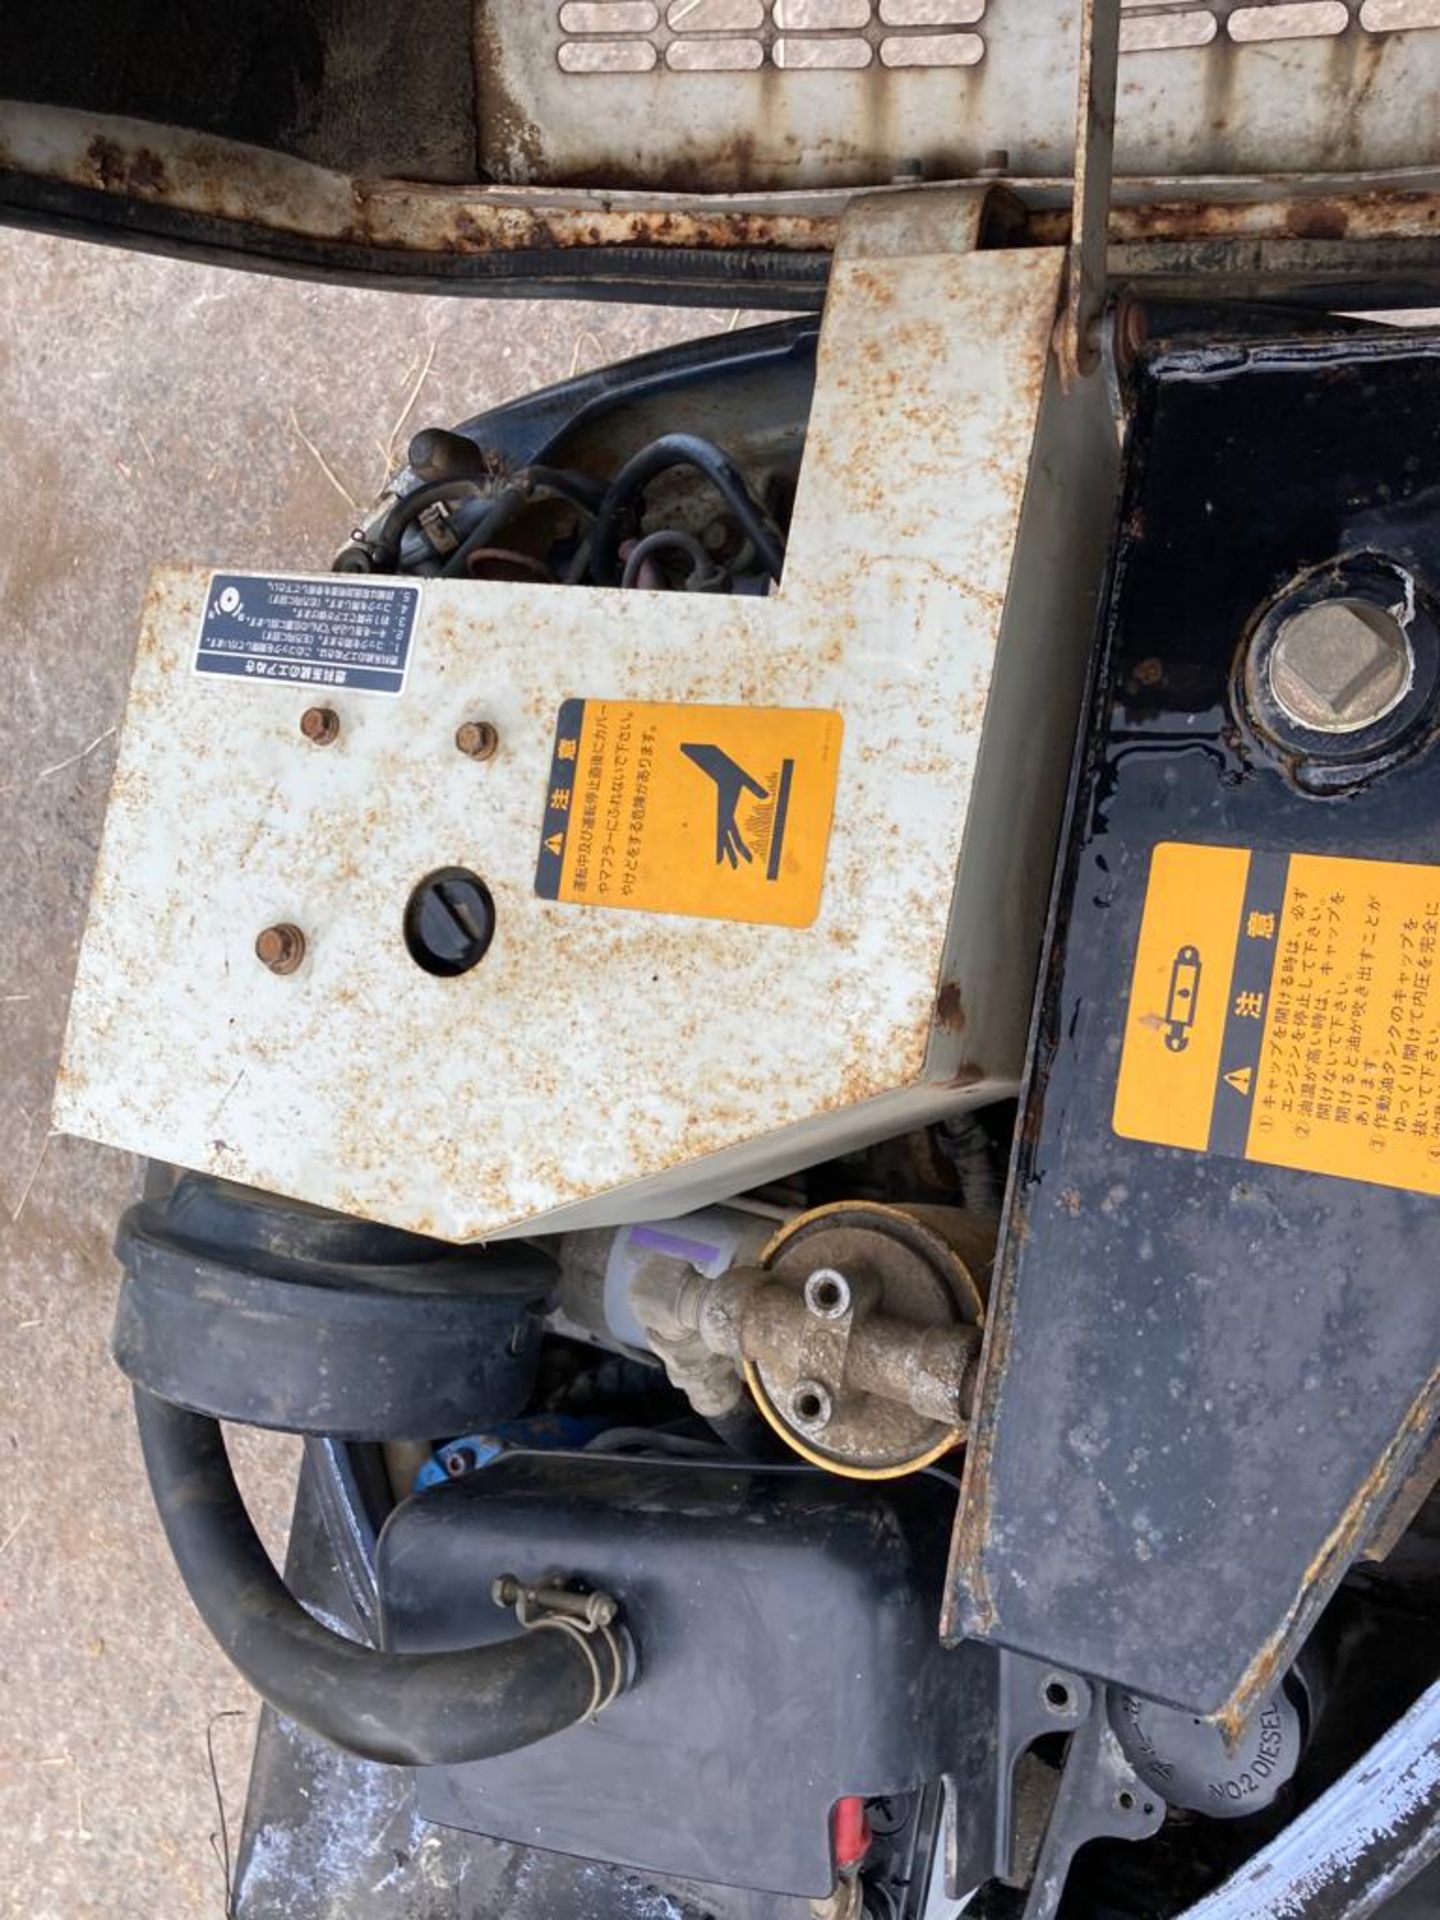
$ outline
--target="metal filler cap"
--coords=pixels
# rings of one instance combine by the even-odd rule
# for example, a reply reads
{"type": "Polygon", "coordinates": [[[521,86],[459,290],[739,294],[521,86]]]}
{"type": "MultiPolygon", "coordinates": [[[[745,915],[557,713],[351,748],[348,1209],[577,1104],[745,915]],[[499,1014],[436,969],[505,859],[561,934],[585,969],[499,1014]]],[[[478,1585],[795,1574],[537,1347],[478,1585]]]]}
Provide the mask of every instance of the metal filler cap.
{"type": "Polygon", "coordinates": [[[1283,623],[1274,641],[1268,664],[1271,695],[1287,718],[1297,725],[1319,732],[1344,735],[1369,727],[1393,711],[1409,692],[1414,673],[1414,654],[1409,635],[1394,611],[1356,599],[1334,598],[1303,607],[1283,623]]]}

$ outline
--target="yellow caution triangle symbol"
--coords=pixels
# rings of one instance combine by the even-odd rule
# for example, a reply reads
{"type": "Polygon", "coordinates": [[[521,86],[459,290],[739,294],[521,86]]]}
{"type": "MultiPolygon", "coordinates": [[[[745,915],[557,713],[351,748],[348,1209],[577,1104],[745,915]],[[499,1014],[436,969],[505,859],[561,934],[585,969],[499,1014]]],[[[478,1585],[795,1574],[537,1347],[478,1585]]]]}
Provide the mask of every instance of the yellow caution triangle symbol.
{"type": "Polygon", "coordinates": [[[564,839],[562,834],[556,833],[547,837],[544,843],[547,850],[553,855],[558,857],[563,853],[564,839]]]}
{"type": "Polygon", "coordinates": [[[1226,1084],[1243,1096],[1248,1097],[1251,1091],[1252,1079],[1252,1068],[1248,1065],[1231,1071],[1223,1076],[1226,1084]]]}

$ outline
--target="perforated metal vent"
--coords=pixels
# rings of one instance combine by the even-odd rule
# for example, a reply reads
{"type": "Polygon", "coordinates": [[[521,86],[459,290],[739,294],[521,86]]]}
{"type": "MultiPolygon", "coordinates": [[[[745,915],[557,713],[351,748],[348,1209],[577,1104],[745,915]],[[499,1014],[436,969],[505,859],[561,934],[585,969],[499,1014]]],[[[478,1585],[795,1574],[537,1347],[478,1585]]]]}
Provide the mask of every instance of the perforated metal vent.
{"type": "Polygon", "coordinates": [[[1333,38],[1352,29],[1375,34],[1440,27],[1440,0],[1217,0],[1216,5],[1196,6],[1193,0],[1122,0],[1121,51],[1131,53],[1203,47],[1223,36],[1240,45],[1280,41],[1333,38]]]}
{"type": "Polygon", "coordinates": [[[768,66],[785,71],[810,70],[858,71],[877,64],[885,69],[971,67],[983,58],[986,43],[975,27],[984,15],[986,0],[768,0],[653,0],[565,0],[559,10],[558,64],[566,74],[647,73],[659,68],[676,73],[748,72],[768,66]]]}
{"type": "MultiPolygon", "coordinates": [[[[982,22],[987,0],[668,0],[564,0],[558,11],[558,65],[566,74],[746,73],[769,66],[784,71],[972,67],[986,55],[982,22]]],[[[1122,53],[1198,49],[1222,38],[1241,45],[1332,37],[1351,31],[1380,34],[1440,28],[1440,0],[1216,0],[1208,6],[1189,0],[1123,0],[1122,53]]]]}

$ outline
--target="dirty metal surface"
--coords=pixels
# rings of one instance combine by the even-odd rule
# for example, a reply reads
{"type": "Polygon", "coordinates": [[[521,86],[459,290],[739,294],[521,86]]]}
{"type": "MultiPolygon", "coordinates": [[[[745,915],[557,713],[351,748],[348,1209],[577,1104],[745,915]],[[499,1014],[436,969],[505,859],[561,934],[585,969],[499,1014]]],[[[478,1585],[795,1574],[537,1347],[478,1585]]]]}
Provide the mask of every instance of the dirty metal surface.
{"type": "MultiPolygon", "coordinates": [[[[478,0],[477,76],[482,165],[497,181],[721,190],[872,183],[912,166],[941,179],[972,175],[999,149],[1019,174],[1069,174],[1074,150],[1080,10],[1075,0],[977,0],[923,8],[893,0],[679,0],[670,5],[539,8],[523,0],[478,0]]],[[[1440,76],[1440,33],[1371,31],[1374,7],[1327,7],[1318,33],[1291,8],[1265,5],[1236,20],[1227,6],[1187,8],[1186,19],[1209,26],[1204,44],[1145,48],[1138,18],[1127,20],[1121,44],[1115,164],[1125,172],[1288,172],[1417,164],[1440,157],[1432,103],[1440,76]]]]}
{"type": "Polygon", "coordinates": [[[956,1208],[904,1208],[845,1201],[807,1213],[781,1230],[766,1251],[763,1265],[776,1282],[739,1313],[746,1377],[763,1415],[803,1457],[842,1473],[879,1478],[915,1470],[956,1446],[963,1437],[969,1385],[973,1380],[993,1246],[993,1223],[956,1208]],[[819,1386],[823,1417],[806,1419],[796,1400],[819,1386]]]}
{"type": "Polygon", "coordinates": [[[784,581],[771,598],[648,595],[493,583],[425,582],[406,689],[397,700],[336,695],[341,737],[320,751],[299,734],[304,689],[190,672],[208,577],[196,570],[160,572],[151,588],[56,1100],[61,1127],[293,1196],[458,1240],[670,1213],[1015,1085],[1110,493],[1114,438],[1098,382],[1062,401],[1047,359],[1062,262],[1059,252],[965,253],[976,202],[963,195],[861,210],[834,276],[784,581]],[[575,696],[837,709],[846,731],[819,918],[805,929],[560,906],[533,893],[557,709],[575,696]],[[439,980],[412,963],[401,934],[405,901],[419,878],[441,865],[473,866],[492,890],[499,922],[491,950],[470,974],[439,980]],[[258,930],[283,921],[306,931],[305,964],[281,979],[253,959],[258,930]],[[453,750],[456,727],[480,714],[499,727],[500,752],[481,765],[453,750]]]}
{"type": "MultiPolygon", "coordinates": [[[[1274,1682],[1423,1449],[1437,1410],[1440,1310],[1430,1271],[1440,1201],[1419,1192],[1343,1177],[1374,1162],[1365,1127],[1342,1170],[1312,1171],[1122,1137],[1112,1127],[1122,1036],[1137,1030],[1127,998],[1153,849],[1165,841],[1420,864],[1440,863],[1434,745],[1399,765],[1383,758],[1337,801],[1302,791],[1295,767],[1237,726],[1230,687],[1236,651],[1258,613],[1300,569],[1348,552],[1387,552],[1414,581],[1419,636],[1440,579],[1431,454],[1440,356],[1425,335],[1200,349],[1159,363],[1142,385],[1100,674],[1056,910],[956,1538],[947,1627],[1061,1662],[1233,1725],[1274,1682]]],[[[1215,1089],[1232,1100],[1265,1090],[1243,1076],[1215,1089]]]]}
{"type": "MultiPolygon", "coordinates": [[[[420,34],[395,0],[335,7],[320,0],[265,0],[238,16],[161,19],[135,0],[110,8],[13,0],[0,23],[0,69],[7,98],[95,119],[109,116],[241,142],[346,174],[369,170],[410,180],[719,193],[883,184],[898,174],[952,180],[973,176],[1002,151],[1020,175],[1072,173],[1081,10],[1078,0],[545,0],[434,0],[420,34]]],[[[1124,173],[1297,173],[1422,164],[1440,157],[1433,103],[1440,74],[1440,32],[1429,0],[1127,0],[1121,19],[1116,162],[1124,173]]]]}
{"type": "Polygon", "coordinates": [[[1073,164],[1072,243],[1067,264],[1067,287],[1055,343],[1064,379],[1069,383],[1094,371],[1100,361],[1100,324],[1106,297],[1107,248],[1113,171],[1122,0],[1081,0],[1075,146],[1073,164]]]}
{"type": "MultiPolygon", "coordinates": [[[[0,100],[0,218],[230,264],[415,290],[696,299],[807,309],[819,304],[845,209],[862,187],[832,186],[725,192],[451,183],[345,173],[304,158],[213,134],[69,108],[0,100]]],[[[1367,171],[1257,176],[1171,173],[1114,179],[1109,222],[1109,278],[1252,276],[1286,290],[1324,279],[1440,281],[1440,197],[1435,166],[1418,165],[1367,171]]],[[[1023,176],[1012,166],[1007,243],[1064,246],[1071,232],[1072,180],[1062,174],[1023,176]]],[[[938,182],[918,190],[943,194],[954,190],[938,182]]]]}
{"type": "Polygon", "coordinates": [[[77,108],[94,115],[135,114],[155,124],[220,135],[343,170],[365,168],[429,180],[463,180],[475,177],[475,83],[470,57],[472,0],[427,0],[421,32],[411,9],[390,0],[252,0],[246,7],[156,7],[147,0],[117,0],[100,7],[83,0],[8,0],[0,15],[0,85],[8,98],[77,108]]]}

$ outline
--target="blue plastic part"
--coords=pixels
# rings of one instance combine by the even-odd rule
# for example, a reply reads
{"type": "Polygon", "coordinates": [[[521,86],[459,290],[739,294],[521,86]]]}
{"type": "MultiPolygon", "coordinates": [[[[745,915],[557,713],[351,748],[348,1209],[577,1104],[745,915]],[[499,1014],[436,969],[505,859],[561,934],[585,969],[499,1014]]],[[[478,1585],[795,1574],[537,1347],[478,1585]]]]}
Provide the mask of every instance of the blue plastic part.
{"type": "Polygon", "coordinates": [[[459,1436],[441,1445],[416,1474],[413,1490],[418,1493],[490,1464],[504,1453],[521,1447],[527,1451],[580,1450],[613,1423],[608,1420],[561,1415],[538,1415],[498,1424],[487,1431],[459,1436]],[[458,1456],[464,1461],[458,1473],[445,1464],[458,1456]]]}

